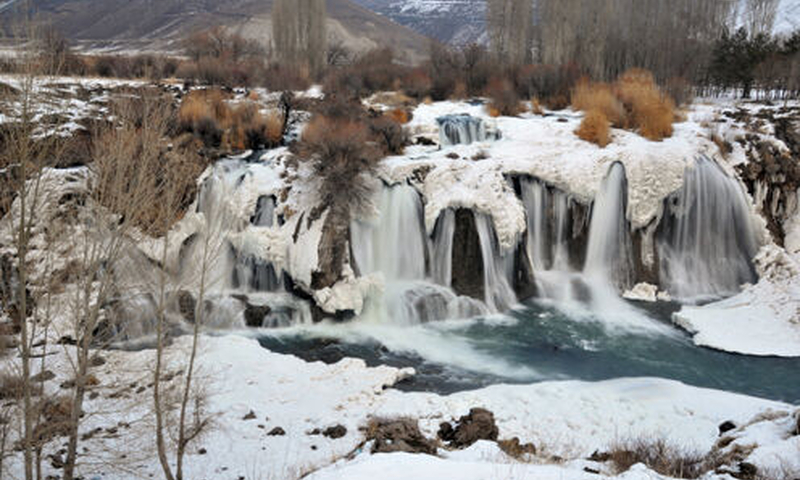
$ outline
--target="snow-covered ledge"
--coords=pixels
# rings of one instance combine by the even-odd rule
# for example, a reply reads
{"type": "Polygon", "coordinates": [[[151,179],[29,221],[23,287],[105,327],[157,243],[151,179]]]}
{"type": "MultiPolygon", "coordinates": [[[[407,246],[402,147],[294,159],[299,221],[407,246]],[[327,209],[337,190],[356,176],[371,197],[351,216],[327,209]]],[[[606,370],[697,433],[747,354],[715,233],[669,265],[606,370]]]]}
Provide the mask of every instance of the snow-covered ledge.
{"type": "Polygon", "coordinates": [[[755,260],[760,279],[759,283],[746,287],[739,295],[700,307],[685,307],[673,316],[674,322],[694,335],[693,340],[698,345],[741,354],[765,356],[800,357],[800,263],[797,257],[789,255],[782,249],[774,245],[769,245],[762,248],[755,260]]]}

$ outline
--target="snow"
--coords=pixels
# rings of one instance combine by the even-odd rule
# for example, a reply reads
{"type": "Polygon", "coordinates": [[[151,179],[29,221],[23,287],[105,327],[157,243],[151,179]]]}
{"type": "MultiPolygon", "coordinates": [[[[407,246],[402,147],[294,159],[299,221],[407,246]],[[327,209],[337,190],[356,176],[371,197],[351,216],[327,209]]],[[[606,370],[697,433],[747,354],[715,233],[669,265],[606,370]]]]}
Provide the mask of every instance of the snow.
{"type": "Polygon", "coordinates": [[[797,259],[774,245],[763,247],[756,259],[756,264],[761,278],[757,284],[748,286],[738,295],[701,307],[686,306],[673,316],[674,322],[694,335],[693,340],[698,345],[726,351],[752,355],[792,357],[800,357],[800,266],[797,259]]]}
{"type": "Polygon", "coordinates": [[[551,112],[545,117],[524,114],[519,117],[490,118],[483,105],[463,102],[438,102],[418,105],[408,126],[410,134],[438,140],[436,118],[450,114],[464,113],[481,118],[502,133],[501,140],[442,148],[417,146],[407,148],[405,156],[388,158],[385,162],[384,177],[390,183],[396,183],[412,177],[422,167],[432,169],[419,188],[426,200],[426,226],[431,232],[439,212],[448,207],[471,207],[490,215],[502,245],[506,247],[524,231],[524,211],[505,180],[506,175],[522,174],[535,176],[567,192],[583,202],[590,202],[612,162],[619,161],[625,165],[629,186],[629,218],[635,228],[643,227],[660,214],[662,199],[682,187],[684,171],[698,155],[716,156],[719,148],[710,141],[700,119],[715,114],[714,106],[698,105],[689,110],[687,121],[675,124],[675,135],[660,142],[649,141],[632,132],[614,129],[612,143],[605,149],[581,140],[574,134],[583,116],[576,112],[551,112]],[[472,160],[479,152],[488,158],[484,160],[472,160]]]}
{"type": "MultiPolygon", "coordinates": [[[[205,394],[205,413],[213,419],[212,427],[188,447],[186,478],[230,479],[267,469],[277,478],[292,479],[335,463],[312,476],[315,480],[368,478],[379,470],[388,478],[463,478],[442,472],[460,472],[467,478],[521,478],[592,478],[581,472],[587,456],[620,440],[635,438],[666,438],[701,452],[709,451],[717,439],[717,426],[726,419],[743,426],[759,415],[790,415],[794,410],[786,404],[741,395],[691,387],[678,382],[648,378],[632,378],[592,383],[571,381],[512,386],[502,385],[445,396],[427,393],[409,393],[387,388],[414,372],[410,369],[367,367],[361,359],[344,359],[335,364],[307,363],[295,357],[273,353],[261,347],[256,340],[234,335],[200,337],[197,383],[205,394]],[[361,452],[352,462],[341,460],[352,452],[358,453],[363,437],[359,429],[372,417],[417,417],[426,436],[433,438],[440,422],[461,416],[477,405],[494,412],[502,439],[518,436],[522,442],[533,442],[539,453],[530,463],[518,463],[485,442],[465,451],[452,453],[440,450],[442,458],[399,454],[368,456],[361,452]],[[337,441],[308,432],[339,424],[346,426],[347,434],[337,441]],[[287,433],[283,436],[266,435],[277,426],[287,433]],[[256,419],[243,419],[252,410],[256,419]],[[552,463],[553,455],[564,461],[552,463]]],[[[151,389],[147,387],[154,358],[153,350],[133,351],[102,351],[106,363],[92,371],[101,384],[95,389],[103,394],[87,401],[84,431],[111,427],[123,421],[131,426],[120,436],[102,434],[81,442],[93,454],[83,458],[82,471],[124,479],[131,470],[139,477],[160,473],[152,438],[151,389]],[[117,455],[123,444],[132,454],[123,460],[117,455]]],[[[48,367],[58,376],[46,386],[56,392],[59,384],[72,375],[67,357],[73,347],[51,347],[48,367]]],[[[183,337],[175,340],[167,359],[167,372],[179,371],[185,361],[191,338],[183,337]]],[[[760,436],[761,455],[785,459],[779,436],[760,436]]],[[[638,479],[659,478],[639,466],[621,478],[638,479]]],[[[12,469],[20,467],[16,456],[12,461],[12,469]]],[[[57,442],[47,448],[58,449],[57,442]]]]}

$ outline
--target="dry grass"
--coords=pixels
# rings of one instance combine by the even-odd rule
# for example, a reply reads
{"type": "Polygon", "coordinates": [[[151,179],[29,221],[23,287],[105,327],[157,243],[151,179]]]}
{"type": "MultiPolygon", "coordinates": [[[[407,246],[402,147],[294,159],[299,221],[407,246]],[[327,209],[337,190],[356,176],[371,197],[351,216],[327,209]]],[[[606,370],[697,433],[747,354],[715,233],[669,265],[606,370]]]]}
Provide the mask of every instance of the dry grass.
{"type": "Polygon", "coordinates": [[[607,146],[610,142],[610,123],[603,113],[597,110],[588,111],[576,132],[578,137],[586,141],[594,143],[602,147],[607,146]]]}
{"type": "Polygon", "coordinates": [[[608,454],[608,458],[614,465],[619,473],[627,471],[634,465],[641,463],[659,474],[675,478],[694,479],[699,477],[713,467],[705,455],[672,445],[661,439],[654,440],[646,439],[635,439],[622,442],[613,446],[608,454]]]}
{"type": "Polygon", "coordinates": [[[576,110],[582,110],[587,112],[594,111],[600,112],[613,126],[618,128],[624,126],[626,119],[626,112],[624,106],[616,96],[609,85],[602,83],[590,83],[585,80],[579,83],[574,90],[572,96],[572,107],[576,110]]]}
{"type": "Polygon", "coordinates": [[[572,91],[572,105],[574,109],[588,112],[579,132],[580,137],[603,146],[604,137],[601,116],[613,127],[637,131],[642,136],[650,140],[660,141],[673,135],[673,123],[679,118],[676,114],[675,103],[671,98],[659,89],[652,75],[647,70],[633,69],[624,74],[612,85],[582,81],[572,91]]]}
{"type": "Polygon", "coordinates": [[[519,97],[512,84],[507,80],[496,78],[489,83],[486,91],[487,95],[492,100],[488,108],[490,115],[494,117],[503,116],[515,116],[521,112],[520,101],[519,97]]]}
{"type": "Polygon", "coordinates": [[[260,112],[256,103],[247,101],[233,108],[226,102],[227,96],[218,89],[194,90],[183,99],[178,114],[178,120],[182,130],[189,132],[200,138],[207,147],[221,147],[236,150],[254,149],[263,147],[272,148],[280,145],[283,133],[283,117],[275,111],[265,115],[260,112]]]}
{"type": "Polygon", "coordinates": [[[623,104],[628,113],[627,126],[632,129],[636,128],[642,136],[651,140],[658,141],[671,136],[673,132],[672,124],[675,119],[675,106],[674,101],[661,91],[656,84],[652,74],[644,70],[638,69],[633,69],[622,75],[615,84],[616,95],[623,104]]]}
{"type": "Polygon", "coordinates": [[[531,112],[535,115],[543,116],[545,113],[544,108],[541,103],[537,97],[533,97],[530,102],[531,104],[531,112]]]}
{"type": "Polygon", "coordinates": [[[404,109],[396,108],[389,111],[386,115],[394,121],[400,124],[407,124],[412,118],[412,113],[404,109]]]}

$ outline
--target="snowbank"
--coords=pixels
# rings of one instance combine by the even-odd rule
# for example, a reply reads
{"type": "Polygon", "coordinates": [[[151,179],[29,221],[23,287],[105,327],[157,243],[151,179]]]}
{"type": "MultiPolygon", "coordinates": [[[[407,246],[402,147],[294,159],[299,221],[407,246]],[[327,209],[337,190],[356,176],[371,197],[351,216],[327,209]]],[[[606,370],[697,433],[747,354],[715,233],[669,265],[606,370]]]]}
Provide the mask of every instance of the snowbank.
{"type": "MultiPolygon", "coordinates": [[[[526,478],[592,478],[581,472],[587,456],[619,440],[635,438],[665,438],[702,452],[709,451],[717,438],[718,425],[727,420],[743,426],[764,411],[791,413],[793,409],[785,404],[725,392],[695,388],[677,382],[657,379],[623,379],[594,383],[570,381],[515,386],[503,385],[446,396],[386,389],[414,371],[387,367],[368,368],[361,359],[345,359],[333,365],[305,362],[295,357],[268,352],[252,339],[232,336],[201,338],[197,383],[206,394],[205,412],[213,418],[213,427],[188,448],[187,478],[228,479],[269,471],[273,478],[290,479],[336,463],[312,477],[316,480],[374,478],[379,470],[382,478],[526,478]],[[494,411],[501,438],[517,437],[538,447],[537,457],[542,464],[557,454],[564,463],[542,466],[517,464],[491,445],[480,444],[465,452],[449,453],[440,450],[444,458],[402,455],[356,456],[355,462],[338,461],[357,449],[364,438],[360,430],[370,416],[419,418],[422,431],[433,438],[439,423],[464,414],[477,405],[494,411]],[[332,439],[310,432],[340,424],[348,430],[344,438],[332,439]],[[269,435],[279,426],[286,435],[269,435]]],[[[159,464],[154,454],[149,369],[154,359],[152,350],[136,352],[114,351],[102,353],[107,363],[93,371],[100,383],[96,390],[107,393],[87,401],[86,431],[109,428],[122,421],[129,425],[121,436],[99,434],[81,443],[97,456],[81,470],[123,478],[125,471],[135,471],[138,477],[159,476],[159,464]],[[123,460],[114,453],[133,449],[136,453],[123,460]]],[[[166,372],[182,369],[190,338],[179,338],[172,348],[166,372]]],[[[58,376],[47,385],[54,390],[69,374],[69,366],[59,349],[49,365],[58,376]]],[[[620,478],[631,479],[662,478],[638,467],[620,478]]]]}
{"type": "Polygon", "coordinates": [[[685,307],[673,316],[674,322],[694,335],[693,341],[698,345],[736,353],[767,356],[800,357],[800,266],[797,259],[773,245],[762,248],[756,259],[756,264],[761,280],[755,285],[747,286],[739,295],[701,307],[685,307]]]}

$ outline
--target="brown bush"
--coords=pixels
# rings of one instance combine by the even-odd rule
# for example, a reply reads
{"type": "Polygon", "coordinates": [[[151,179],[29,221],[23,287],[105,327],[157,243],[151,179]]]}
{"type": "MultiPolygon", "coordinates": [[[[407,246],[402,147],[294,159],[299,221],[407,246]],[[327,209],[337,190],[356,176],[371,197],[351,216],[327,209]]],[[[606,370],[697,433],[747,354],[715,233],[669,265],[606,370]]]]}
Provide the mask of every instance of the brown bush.
{"type": "Polygon", "coordinates": [[[303,91],[308,89],[311,85],[310,73],[307,66],[294,65],[288,64],[271,64],[266,69],[263,75],[263,86],[272,91],[303,91]]]}
{"type": "Polygon", "coordinates": [[[496,78],[490,81],[486,94],[490,97],[491,101],[489,106],[490,112],[494,116],[513,116],[521,112],[520,104],[520,100],[513,86],[509,81],[500,78],[496,78]]]}
{"type": "Polygon", "coordinates": [[[403,91],[409,96],[418,100],[422,99],[430,95],[433,83],[429,75],[421,68],[415,68],[402,79],[403,91]]]}
{"type": "Polygon", "coordinates": [[[178,120],[181,130],[193,133],[196,137],[200,138],[207,147],[217,147],[222,143],[223,133],[231,127],[233,118],[233,112],[226,102],[224,93],[217,89],[208,89],[206,90],[194,90],[184,98],[178,112],[178,120]]]}
{"type": "Polygon", "coordinates": [[[267,115],[262,115],[257,106],[253,103],[248,102],[240,105],[232,112],[230,128],[228,132],[227,145],[234,149],[240,150],[247,149],[272,148],[279,146],[282,140],[283,118],[276,112],[271,112],[267,115]]]}
{"type": "Polygon", "coordinates": [[[617,96],[624,105],[628,113],[627,120],[627,128],[638,129],[639,134],[651,140],[658,141],[671,136],[673,132],[672,124],[675,118],[675,106],[673,101],[660,91],[651,73],[641,69],[632,69],[621,76],[615,84],[614,88],[617,96]]]}
{"type": "Polygon", "coordinates": [[[377,140],[382,149],[384,154],[399,155],[403,153],[405,147],[408,142],[408,137],[407,133],[399,122],[387,115],[383,115],[376,118],[370,119],[369,124],[370,131],[377,140]]]}
{"type": "Polygon", "coordinates": [[[412,112],[408,110],[399,108],[395,108],[387,112],[386,115],[390,118],[396,122],[400,124],[405,124],[409,123],[413,116],[412,112]]]}
{"type": "Polygon", "coordinates": [[[543,107],[541,103],[537,97],[533,97],[530,102],[531,104],[531,112],[532,114],[541,116],[545,114],[544,108],[543,107]]]}
{"type": "Polygon", "coordinates": [[[665,440],[661,439],[652,440],[648,439],[634,439],[614,445],[608,455],[619,473],[627,471],[634,465],[641,463],[659,474],[675,478],[695,479],[714,467],[715,463],[705,455],[668,444],[665,440]]]}
{"type": "Polygon", "coordinates": [[[595,111],[601,112],[610,123],[615,127],[621,127],[625,125],[626,121],[626,113],[623,105],[617,98],[609,85],[601,83],[591,83],[586,80],[582,80],[575,88],[572,93],[572,107],[576,110],[581,110],[586,112],[595,111]]]}
{"type": "Polygon", "coordinates": [[[372,138],[369,126],[359,120],[335,119],[317,115],[309,123],[303,131],[302,139],[294,148],[301,159],[310,163],[317,176],[321,180],[320,193],[323,203],[336,204],[337,208],[347,212],[366,204],[372,191],[371,183],[364,174],[373,173],[381,157],[380,152],[372,138]]]}
{"type": "Polygon", "coordinates": [[[610,123],[603,113],[597,110],[592,110],[587,112],[579,127],[575,132],[578,137],[586,141],[594,143],[602,147],[607,146],[610,142],[610,123]]]}

